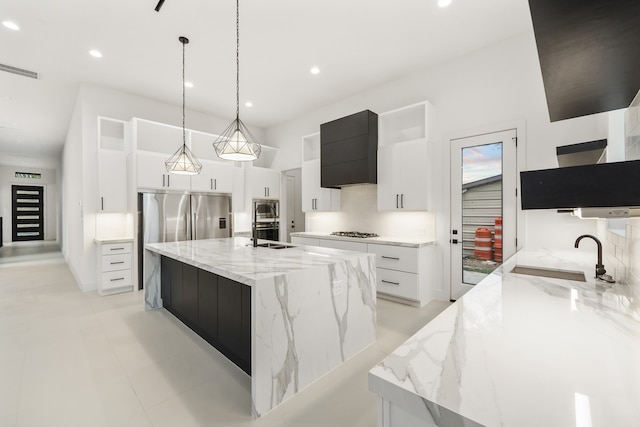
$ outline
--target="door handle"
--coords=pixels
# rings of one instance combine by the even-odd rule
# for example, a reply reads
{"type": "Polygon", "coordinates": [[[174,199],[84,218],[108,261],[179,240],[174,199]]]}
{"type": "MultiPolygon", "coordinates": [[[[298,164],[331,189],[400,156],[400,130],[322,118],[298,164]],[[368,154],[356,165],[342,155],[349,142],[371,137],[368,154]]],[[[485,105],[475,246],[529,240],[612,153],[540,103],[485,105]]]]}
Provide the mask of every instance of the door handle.
{"type": "Polygon", "coordinates": [[[104,210],[104,197],[101,197],[101,210],[105,211],[104,210]]]}
{"type": "Polygon", "coordinates": [[[210,189],[213,190],[213,179],[210,179],[210,189]]]}
{"type": "Polygon", "coordinates": [[[118,262],[111,262],[110,265],[124,264],[124,261],[120,261],[118,262]]]}
{"type": "Polygon", "coordinates": [[[124,277],[122,277],[118,278],[110,279],[111,282],[124,280],[124,277]]]}
{"type": "Polygon", "coordinates": [[[396,208],[399,208],[399,196],[400,195],[396,194],[396,208]]]}
{"type": "Polygon", "coordinates": [[[217,179],[213,179],[213,185],[214,183],[213,188],[215,190],[217,190],[217,179]]]}
{"type": "Polygon", "coordinates": [[[170,187],[170,176],[171,175],[167,174],[167,187],[170,187]]]}
{"type": "Polygon", "coordinates": [[[400,258],[398,257],[393,257],[385,256],[381,256],[381,258],[386,259],[394,260],[398,260],[399,262],[400,258]]]}
{"type": "Polygon", "coordinates": [[[165,174],[163,174],[162,177],[162,187],[165,187],[165,174]]]}
{"type": "Polygon", "coordinates": [[[400,283],[398,282],[386,281],[388,280],[381,279],[381,282],[384,283],[395,285],[400,285],[400,283]]]}
{"type": "Polygon", "coordinates": [[[400,200],[401,202],[401,208],[404,208],[404,194],[401,194],[400,200]]]}

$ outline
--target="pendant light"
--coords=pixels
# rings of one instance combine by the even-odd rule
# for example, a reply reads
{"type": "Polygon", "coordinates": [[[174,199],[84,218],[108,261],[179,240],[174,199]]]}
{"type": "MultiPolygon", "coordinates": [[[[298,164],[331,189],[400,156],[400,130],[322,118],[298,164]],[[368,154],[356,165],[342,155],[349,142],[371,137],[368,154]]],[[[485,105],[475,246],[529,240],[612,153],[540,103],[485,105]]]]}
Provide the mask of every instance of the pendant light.
{"type": "Polygon", "coordinates": [[[189,39],[182,36],[178,40],[183,44],[182,49],[183,53],[182,58],[182,120],[183,142],[182,146],[165,162],[166,168],[169,173],[184,175],[195,175],[200,173],[202,166],[195,156],[186,145],[185,112],[185,45],[189,43],[189,39]]]}
{"type": "Polygon", "coordinates": [[[260,155],[261,147],[248,129],[239,118],[239,0],[236,0],[236,118],[222,133],[213,144],[216,154],[222,159],[238,161],[249,161],[257,159],[260,155]]]}

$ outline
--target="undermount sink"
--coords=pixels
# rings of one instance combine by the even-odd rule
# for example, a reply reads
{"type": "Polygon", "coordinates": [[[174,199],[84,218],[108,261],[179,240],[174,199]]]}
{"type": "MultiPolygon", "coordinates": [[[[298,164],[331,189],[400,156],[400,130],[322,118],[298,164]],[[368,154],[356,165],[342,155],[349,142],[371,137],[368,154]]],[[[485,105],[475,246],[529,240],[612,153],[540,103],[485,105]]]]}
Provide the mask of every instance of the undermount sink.
{"type": "Polygon", "coordinates": [[[575,271],[555,269],[549,269],[545,268],[524,266],[516,265],[511,271],[512,273],[551,278],[586,282],[584,272],[579,271],[575,271]]]}
{"type": "Polygon", "coordinates": [[[282,249],[292,247],[292,246],[287,245],[280,243],[262,243],[257,245],[259,247],[265,247],[275,249],[282,249]]]}

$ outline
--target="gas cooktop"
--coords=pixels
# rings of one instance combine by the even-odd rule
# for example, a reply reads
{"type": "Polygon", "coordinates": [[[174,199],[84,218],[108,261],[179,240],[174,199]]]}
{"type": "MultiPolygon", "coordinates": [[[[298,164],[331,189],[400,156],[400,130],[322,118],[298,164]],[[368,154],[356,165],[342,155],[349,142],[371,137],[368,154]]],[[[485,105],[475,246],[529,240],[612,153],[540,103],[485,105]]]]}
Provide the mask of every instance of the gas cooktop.
{"type": "Polygon", "coordinates": [[[331,235],[346,237],[363,238],[378,237],[378,235],[374,233],[369,233],[353,231],[341,231],[337,232],[332,232],[331,235]]]}

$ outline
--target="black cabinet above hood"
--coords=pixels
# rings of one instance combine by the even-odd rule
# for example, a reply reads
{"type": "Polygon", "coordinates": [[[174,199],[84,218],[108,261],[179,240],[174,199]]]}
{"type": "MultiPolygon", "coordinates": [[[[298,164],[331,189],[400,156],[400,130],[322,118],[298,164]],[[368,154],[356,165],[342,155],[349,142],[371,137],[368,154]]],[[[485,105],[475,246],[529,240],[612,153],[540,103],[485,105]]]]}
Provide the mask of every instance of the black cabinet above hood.
{"type": "Polygon", "coordinates": [[[520,172],[522,209],[563,209],[609,207],[640,207],[640,160],[599,164],[520,172]]]}
{"type": "Polygon", "coordinates": [[[320,160],[321,164],[321,187],[328,188],[338,188],[343,186],[359,184],[377,184],[377,156],[378,134],[378,115],[372,111],[366,110],[320,125],[321,146],[320,160]]]}

